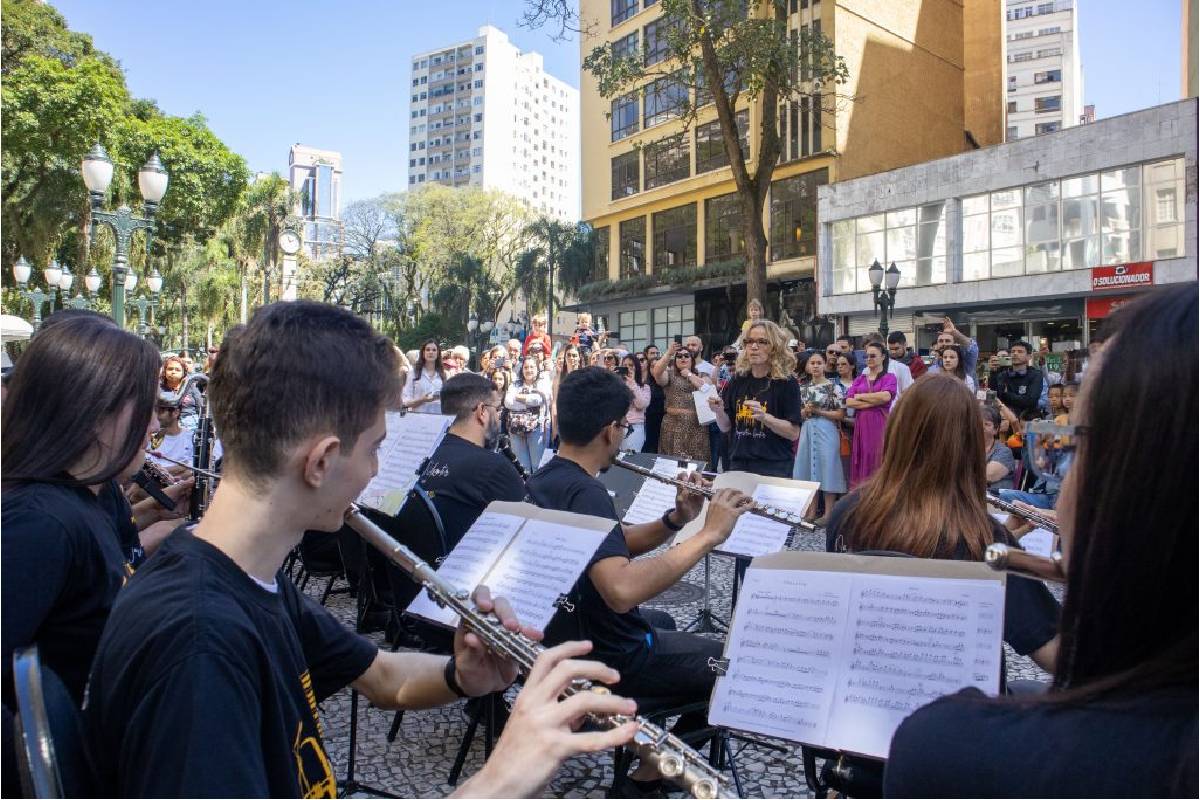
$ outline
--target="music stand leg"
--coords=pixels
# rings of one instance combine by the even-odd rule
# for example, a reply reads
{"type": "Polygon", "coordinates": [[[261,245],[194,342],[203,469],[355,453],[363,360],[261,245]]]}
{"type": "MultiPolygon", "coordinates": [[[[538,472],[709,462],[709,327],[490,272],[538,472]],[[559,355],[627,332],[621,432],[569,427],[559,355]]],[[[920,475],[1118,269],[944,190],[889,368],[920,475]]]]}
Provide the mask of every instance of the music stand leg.
{"type": "Polygon", "coordinates": [[[398,798],[399,796],[375,787],[364,784],[356,780],[354,776],[356,759],[358,723],[358,692],[352,688],[351,694],[350,727],[346,776],[338,788],[340,797],[346,797],[352,794],[361,793],[366,793],[385,798],[398,798]]]}
{"type": "Polygon", "coordinates": [[[460,745],[446,783],[452,786],[456,785],[464,766],[465,760],[471,746],[479,724],[483,706],[482,701],[472,711],[468,728],[460,745]]]}
{"type": "Polygon", "coordinates": [[[694,620],[684,627],[684,631],[699,633],[724,633],[727,629],[727,624],[711,611],[710,590],[711,581],[710,574],[710,554],[705,554],[704,563],[703,608],[694,620]]]}

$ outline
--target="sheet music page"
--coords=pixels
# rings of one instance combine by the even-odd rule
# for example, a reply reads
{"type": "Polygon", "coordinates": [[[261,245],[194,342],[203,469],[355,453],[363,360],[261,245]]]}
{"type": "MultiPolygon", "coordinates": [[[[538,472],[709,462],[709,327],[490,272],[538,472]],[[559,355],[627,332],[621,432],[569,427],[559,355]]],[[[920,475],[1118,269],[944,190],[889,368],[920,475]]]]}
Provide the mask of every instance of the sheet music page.
{"type": "Polygon", "coordinates": [[[728,539],[715,549],[720,553],[753,557],[779,552],[784,549],[788,534],[791,528],[787,525],[756,514],[744,513],[738,520],[728,539]]]}
{"type": "Polygon", "coordinates": [[[1051,557],[1054,547],[1054,534],[1043,528],[1035,528],[1019,538],[1019,546],[1026,551],[1047,558],[1051,557]]]}
{"type": "Polygon", "coordinates": [[[623,521],[632,524],[637,524],[659,520],[664,513],[675,507],[676,487],[670,484],[651,478],[646,478],[624,516],[623,521]]]}
{"type": "Polygon", "coordinates": [[[535,519],[527,521],[493,569],[484,578],[494,597],[503,597],[508,600],[522,623],[544,630],[558,610],[556,604],[559,596],[568,594],[609,531],[589,530],[535,519]]]}
{"type": "Polygon", "coordinates": [[[836,645],[845,627],[850,587],[849,575],[795,570],[749,569],[746,574],[725,653],[730,662],[727,675],[717,680],[709,712],[710,723],[803,742],[817,742],[823,739],[833,701],[838,654],[836,645]]]}
{"type": "Polygon", "coordinates": [[[777,508],[792,513],[801,519],[806,514],[815,494],[813,489],[797,487],[782,486],[765,483],[760,483],[755,489],[752,495],[753,499],[762,505],[777,508]]]}
{"type": "Polygon", "coordinates": [[[651,471],[655,474],[674,479],[678,476],[680,472],[688,473],[696,471],[700,466],[694,462],[687,462],[681,463],[671,458],[656,457],[651,471]]]}
{"type": "Polygon", "coordinates": [[[825,745],[838,749],[886,758],[894,729],[914,710],[940,697],[971,685],[993,696],[998,692],[1004,589],[1000,582],[913,578],[857,574],[853,577],[846,634],[842,641],[841,669],[825,745]]]}
{"type": "Polygon", "coordinates": [[[971,685],[993,695],[998,691],[1005,587],[1001,581],[886,575],[871,573],[752,567],[746,575],[725,653],[729,673],[717,680],[709,713],[711,723],[829,748],[884,758],[897,725],[917,707],[971,685]]]}
{"type": "MultiPolygon", "coordinates": [[[[485,576],[526,521],[523,517],[484,511],[437,569],[438,574],[456,587],[469,592],[482,582],[485,576]]],[[[407,612],[452,627],[458,625],[458,615],[432,601],[426,592],[422,591],[407,608],[407,612]]]]}
{"type": "Polygon", "coordinates": [[[387,412],[387,435],[379,456],[379,470],[359,496],[358,503],[391,515],[398,513],[412,487],[418,481],[417,469],[435,450],[453,420],[451,416],[415,413],[401,415],[397,412],[387,412]]]}
{"type": "Polygon", "coordinates": [[[700,389],[692,393],[693,398],[698,421],[702,425],[707,424],[716,420],[716,413],[708,406],[708,399],[717,394],[717,388],[711,384],[704,384],[700,389]]]}
{"type": "MultiPolygon", "coordinates": [[[[760,504],[803,516],[815,493],[817,484],[804,485],[796,481],[786,481],[787,485],[772,483],[772,479],[741,473],[725,473],[713,484],[731,486],[750,493],[753,499],[760,504]]],[[[745,513],[739,519],[729,538],[716,551],[723,553],[755,557],[778,552],[785,548],[791,525],[775,521],[757,514],[745,513]]],[[[684,532],[695,533],[685,528],[684,532]]]]}

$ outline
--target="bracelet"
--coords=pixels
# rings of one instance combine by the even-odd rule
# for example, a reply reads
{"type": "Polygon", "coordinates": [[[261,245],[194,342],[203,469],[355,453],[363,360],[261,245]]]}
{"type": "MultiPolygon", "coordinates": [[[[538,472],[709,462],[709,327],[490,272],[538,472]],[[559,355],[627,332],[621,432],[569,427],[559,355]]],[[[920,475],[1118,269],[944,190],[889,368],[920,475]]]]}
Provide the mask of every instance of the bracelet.
{"type": "Polygon", "coordinates": [[[673,523],[670,519],[670,515],[676,509],[670,509],[664,513],[660,519],[661,523],[671,532],[679,532],[684,526],[673,523]]]}
{"type": "Polygon", "coordinates": [[[455,695],[461,698],[465,698],[470,697],[459,684],[456,677],[456,658],[452,654],[447,661],[443,670],[443,676],[447,686],[455,695]]]}

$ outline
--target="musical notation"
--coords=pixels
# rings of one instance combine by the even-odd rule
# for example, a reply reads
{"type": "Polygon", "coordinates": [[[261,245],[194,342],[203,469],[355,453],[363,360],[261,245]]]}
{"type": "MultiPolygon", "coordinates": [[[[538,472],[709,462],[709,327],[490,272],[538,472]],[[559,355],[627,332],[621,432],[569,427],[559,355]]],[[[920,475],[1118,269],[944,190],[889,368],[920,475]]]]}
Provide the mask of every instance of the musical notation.
{"type": "Polygon", "coordinates": [[[418,471],[424,461],[434,452],[453,420],[450,416],[430,414],[401,414],[397,412],[388,412],[385,417],[386,436],[378,457],[379,470],[359,495],[358,503],[394,516],[399,511],[411,489],[418,479],[418,471]]]}
{"type": "Polygon", "coordinates": [[[752,567],[747,573],[725,654],[733,668],[717,681],[709,722],[851,752],[885,757],[892,733],[903,718],[917,707],[968,685],[993,693],[998,689],[1003,583],[990,577],[977,580],[752,567]]]}

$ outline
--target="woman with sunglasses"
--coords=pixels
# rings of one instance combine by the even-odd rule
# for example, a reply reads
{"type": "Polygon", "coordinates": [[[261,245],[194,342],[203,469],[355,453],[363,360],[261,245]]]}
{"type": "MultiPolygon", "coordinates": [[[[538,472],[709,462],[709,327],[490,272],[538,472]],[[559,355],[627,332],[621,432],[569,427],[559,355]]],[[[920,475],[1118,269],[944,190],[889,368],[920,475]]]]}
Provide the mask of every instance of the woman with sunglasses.
{"type": "Polygon", "coordinates": [[[768,320],[758,320],[749,327],[743,340],[744,349],[736,362],[734,373],[721,396],[711,396],[708,401],[721,432],[730,435],[729,469],[762,475],[791,478],[793,470],[793,443],[799,438],[801,419],[799,387],[793,375],[795,357],[787,346],[788,336],[779,326],[768,320]]]}
{"type": "Polygon", "coordinates": [[[1198,621],[1195,584],[1197,500],[1195,466],[1197,459],[1197,284],[1191,283],[1147,294],[1113,313],[1114,334],[1093,358],[1075,412],[1075,464],[1062,485],[1058,518],[1066,586],[1059,624],[1059,651],[1049,692],[1037,697],[989,699],[971,688],[935,701],[908,716],[893,736],[884,779],[884,796],[1061,797],[1195,797],[1198,793],[1197,725],[1198,621]],[[1128,365],[1142,362],[1150,352],[1177,366],[1170,393],[1128,365]],[[1164,502],[1145,502],[1147,489],[1164,502]]]}
{"type": "Polygon", "coordinates": [[[885,428],[892,404],[898,392],[896,377],[888,372],[888,355],[884,346],[877,342],[869,342],[866,347],[867,370],[855,379],[847,392],[846,407],[856,410],[852,444],[850,482],[851,489],[867,480],[877,470],[882,459],[885,428]]]}
{"type": "Polygon", "coordinates": [[[697,373],[695,359],[690,350],[673,341],[669,346],[667,355],[656,363],[652,370],[655,381],[664,389],[665,413],[662,423],[658,453],[678,458],[708,462],[711,456],[708,429],[699,423],[692,394],[708,383],[707,378],[697,373]]]}

